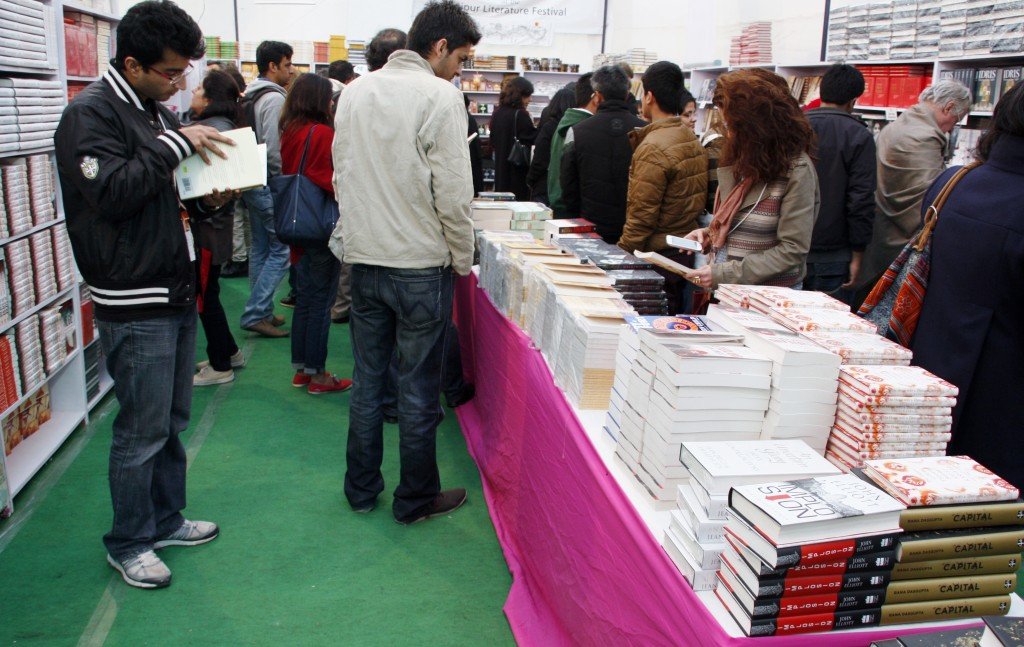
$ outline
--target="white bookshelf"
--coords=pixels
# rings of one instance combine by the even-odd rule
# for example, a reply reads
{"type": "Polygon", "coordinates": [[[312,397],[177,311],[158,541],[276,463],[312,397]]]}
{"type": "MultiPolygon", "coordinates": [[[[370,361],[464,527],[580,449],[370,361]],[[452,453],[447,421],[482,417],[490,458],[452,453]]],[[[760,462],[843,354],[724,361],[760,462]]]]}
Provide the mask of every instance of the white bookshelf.
{"type": "MultiPolygon", "coordinates": [[[[86,390],[86,371],[81,312],[80,290],[77,283],[52,296],[37,300],[35,305],[0,325],[0,333],[7,332],[24,320],[49,308],[70,302],[74,318],[75,345],[61,365],[48,372],[44,381],[24,391],[17,401],[0,413],[0,422],[4,421],[45,387],[50,391],[51,418],[35,432],[16,445],[9,456],[0,451],[0,468],[6,476],[7,487],[11,500],[26,486],[37,472],[54,454],[75,429],[88,420],[90,411],[112,387],[112,381],[100,365],[100,391],[89,402],[86,390]]],[[[66,97],[68,82],[93,82],[99,77],[67,76],[64,34],[64,10],[79,12],[111,23],[111,50],[114,46],[118,17],[116,0],[112,0],[110,12],[72,2],[45,0],[39,4],[44,9],[48,26],[46,40],[57,53],[55,69],[42,69],[0,64],[0,78],[30,78],[60,82],[66,97]]],[[[56,217],[19,233],[0,239],[0,246],[27,239],[36,233],[66,225],[58,181],[55,190],[56,217]]],[[[0,153],[0,164],[19,158],[48,153],[57,180],[52,142],[22,150],[0,153]]],[[[0,486],[0,512],[11,502],[4,500],[4,489],[0,486]]]]}

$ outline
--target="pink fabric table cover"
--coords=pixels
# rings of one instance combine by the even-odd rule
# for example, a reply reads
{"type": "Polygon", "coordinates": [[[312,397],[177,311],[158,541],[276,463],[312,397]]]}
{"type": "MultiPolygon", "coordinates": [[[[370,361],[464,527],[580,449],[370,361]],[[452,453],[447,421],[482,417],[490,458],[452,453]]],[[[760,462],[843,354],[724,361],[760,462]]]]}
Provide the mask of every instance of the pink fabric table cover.
{"type": "Polygon", "coordinates": [[[459,280],[456,290],[456,311],[466,371],[476,383],[476,398],[457,412],[470,453],[479,468],[489,511],[514,581],[504,609],[518,644],[526,646],[585,645],[701,646],[724,645],[819,646],[826,640],[829,647],[866,646],[873,640],[922,631],[899,626],[873,632],[840,632],[776,638],[732,638],[725,632],[678,571],[604,464],[561,391],[555,386],[548,365],[523,332],[496,309],[473,275],[459,280]]]}

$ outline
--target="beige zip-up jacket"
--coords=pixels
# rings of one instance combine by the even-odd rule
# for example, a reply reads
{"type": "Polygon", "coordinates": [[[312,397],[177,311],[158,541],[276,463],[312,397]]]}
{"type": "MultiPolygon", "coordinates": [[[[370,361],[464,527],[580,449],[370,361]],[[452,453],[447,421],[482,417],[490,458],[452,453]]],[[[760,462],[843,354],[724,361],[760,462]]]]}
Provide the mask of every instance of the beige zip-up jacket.
{"type": "Polygon", "coordinates": [[[466,134],[468,117],[461,92],[452,84],[436,77],[427,61],[410,50],[396,51],[384,67],[349,84],[338,99],[333,154],[335,169],[334,185],[339,199],[340,215],[331,249],[343,248],[343,260],[347,263],[411,269],[450,266],[461,276],[470,273],[474,249],[473,228],[469,213],[473,187],[466,134]]]}

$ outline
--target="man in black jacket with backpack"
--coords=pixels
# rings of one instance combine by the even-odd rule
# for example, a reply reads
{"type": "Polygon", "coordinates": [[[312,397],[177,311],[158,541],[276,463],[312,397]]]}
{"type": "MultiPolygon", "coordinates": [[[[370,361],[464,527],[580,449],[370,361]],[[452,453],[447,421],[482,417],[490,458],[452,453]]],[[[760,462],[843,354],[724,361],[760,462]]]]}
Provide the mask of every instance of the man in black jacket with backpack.
{"type": "Polygon", "coordinates": [[[875,205],[874,197],[876,186],[876,150],[873,136],[861,120],[851,114],[856,101],[864,92],[865,85],[863,75],[853,66],[836,64],[828,70],[821,82],[821,107],[808,112],[807,116],[817,135],[816,169],[820,184],[821,206],[814,228],[803,287],[807,290],[823,291],[849,303],[851,286],[857,281],[863,250],[871,240],[875,205]]]}
{"type": "Polygon", "coordinates": [[[202,58],[205,46],[199,26],[173,2],[150,0],[131,7],[117,29],[117,56],[104,76],[80,93],[65,110],[54,138],[68,230],[76,262],[92,292],[101,343],[120,408],[114,423],[109,466],[109,480],[114,516],[112,529],[104,538],[109,562],[130,586],[157,589],[169,585],[172,575],[154,551],[169,545],[197,545],[213,540],[219,532],[215,523],[184,519],[186,454],[178,435],[189,425],[196,336],[196,255],[190,220],[218,210],[238,195],[227,191],[184,203],[178,197],[173,172],[180,162],[192,153],[225,155],[218,146],[232,143],[208,125],[180,128],[177,118],[160,104],[182,89],[192,60],[202,58]]]}

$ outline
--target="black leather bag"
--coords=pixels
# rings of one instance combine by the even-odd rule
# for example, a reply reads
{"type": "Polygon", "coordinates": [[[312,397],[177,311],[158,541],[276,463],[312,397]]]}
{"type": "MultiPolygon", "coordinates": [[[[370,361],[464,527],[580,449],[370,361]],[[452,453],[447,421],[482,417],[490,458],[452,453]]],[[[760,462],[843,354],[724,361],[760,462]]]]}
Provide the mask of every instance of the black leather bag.
{"type": "MultiPolygon", "coordinates": [[[[524,168],[529,167],[531,160],[530,149],[519,140],[514,133],[514,140],[510,151],[507,160],[511,165],[520,168],[524,168]]],[[[513,117],[513,129],[515,134],[517,124],[518,110],[513,117]]]]}

